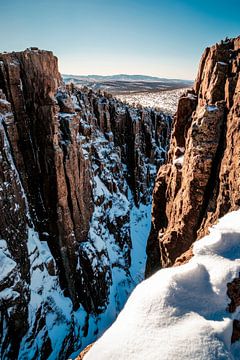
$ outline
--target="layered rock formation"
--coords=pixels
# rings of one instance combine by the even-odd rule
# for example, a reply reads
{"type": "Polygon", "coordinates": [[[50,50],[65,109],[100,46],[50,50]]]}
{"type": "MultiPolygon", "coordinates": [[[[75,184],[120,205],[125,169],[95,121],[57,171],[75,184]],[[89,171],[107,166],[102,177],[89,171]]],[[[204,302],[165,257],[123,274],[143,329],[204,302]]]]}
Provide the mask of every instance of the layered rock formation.
{"type": "MultiPolygon", "coordinates": [[[[182,96],[179,102],[177,112],[174,118],[172,137],[167,162],[158,172],[153,193],[152,226],[147,248],[148,258],[146,273],[150,274],[160,267],[165,267],[173,265],[177,258],[188,250],[193,242],[207,233],[209,226],[216,222],[218,218],[230,211],[238,209],[240,205],[240,134],[239,130],[240,110],[240,37],[234,39],[226,40],[205,50],[201,60],[197,77],[193,90],[182,96]]],[[[191,256],[191,250],[184,257],[191,256]]],[[[183,257],[180,261],[185,261],[183,257]]]]}
{"type": "Polygon", "coordinates": [[[136,261],[137,231],[147,231],[145,210],[150,208],[151,194],[156,170],[164,161],[170,133],[170,118],[151,110],[132,109],[109,96],[86,89],[79,90],[63,84],[57,68],[57,60],[52,53],[34,48],[18,53],[0,54],[0,250],[1,270],[0,279],[0,308],[1,312],[0,349],[1,359],[27,358],[50,359],[65,359],[72,352],[95,339],[97,334],[113,321],[136,283],[144,254],[136,261]]]}

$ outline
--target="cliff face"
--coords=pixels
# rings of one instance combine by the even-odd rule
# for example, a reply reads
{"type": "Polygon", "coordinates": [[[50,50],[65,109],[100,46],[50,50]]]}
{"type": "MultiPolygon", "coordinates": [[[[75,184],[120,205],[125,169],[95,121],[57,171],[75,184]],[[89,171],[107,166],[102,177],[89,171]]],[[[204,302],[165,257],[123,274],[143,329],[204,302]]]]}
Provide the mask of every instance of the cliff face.
{"type": "Polygon", "coordinates": [[[57,68],[57,60],[51,52],[29,49],[21,53],[0,54],[0,257],[2,269],[0,276],[0,303],[1,317],[0,340],[1,358],[17,359],[15,358],[64,359],[83,344],[94,340],[98,332],[103,330],[114,318],[120,310],[139,277],[144,253],[136,261],[137,234],[142,232],[147,234],[146,209],[150,208],[151,196],[156,170],[164,161],[170,133],[170,118],[154,111],[133,109],[108,96],[86,89],[81,91],[63,84],[57,68]]]}
{"type": "Polygon", "coordinates": [[[215,223],[217,219],[229,211],[238,209],[240,205],[240,134],[239,130],[240,108],[240,37],[225,41],[206,49],[201,60],[193,91],[189,91],[181,97],[173,124],[173,129],[167,163],[159,169],[153,193],[152,226],[147,248],[148,257],[146,273],[150,274],[160,267],[165,267],[173,265],[176,259],[190,248],[192,243],[207,233],[209,226],[215,223]]]}

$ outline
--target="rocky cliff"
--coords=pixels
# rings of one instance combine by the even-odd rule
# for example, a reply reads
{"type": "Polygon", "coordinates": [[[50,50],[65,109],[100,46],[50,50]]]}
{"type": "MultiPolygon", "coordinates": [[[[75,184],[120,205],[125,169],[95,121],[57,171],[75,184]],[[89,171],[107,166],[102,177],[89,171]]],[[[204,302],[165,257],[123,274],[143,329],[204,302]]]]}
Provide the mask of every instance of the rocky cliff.
{"type": "Polygon", "coordinates": [[[232,210],[238,209],[240,205],[240,134],[239,130],[240,118],[240,37],[234,39],[226,40],[205,50],[200,63],[198,73],[193,90],[188,92],[181,97],[173,123],[173,129],[167,163],[159,169],[153,193],[152,226],[147,248],[148,257],[146,273],[150,274],[160,267],[167,267],[173,265],[177,258],[188,250],[187,256],[191,256],[190,248],[193,242],[207,233],[209,226],[215,223],[217,219],[232,210]]]}
{"type": "Polygon", "coordinates": [[[66,359],[69,354],[94,340],[114,319],[122,307],[133,287],[143,276],[145,250],[144,241],[147,237],[151,203],[151,196],[156,170],[164,162],[170,134],[170,118],[152,110],[131,108],[109,96],[94,92],[88,89],[79,90],[71,86],[65,86],[58,71],[57,58],[50,52],[32,48],[20,53],[0,54],[0,260],[1,264],[0,283],[0,358],[5,359],[66,359]]]}

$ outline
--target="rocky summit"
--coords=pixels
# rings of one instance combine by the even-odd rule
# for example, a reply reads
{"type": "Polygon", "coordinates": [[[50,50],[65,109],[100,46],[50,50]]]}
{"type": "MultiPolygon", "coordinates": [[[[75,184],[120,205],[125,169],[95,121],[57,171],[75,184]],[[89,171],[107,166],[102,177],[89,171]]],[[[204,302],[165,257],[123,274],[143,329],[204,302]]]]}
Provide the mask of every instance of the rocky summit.
{"type": "MultiPolygon", "coordinates": [[[[114,320],[136,283],[143,278],[145,253],[145,243],[139,248],[139,237],[147,238],[151,206],[151,195],[157,169],[164,163],[170,138],[171,118],[154,110],[132,108],[107,94],[96,93],[86,88],[80,90],[64,84],[58,70],[57,58],[50,52],[31,48],[22,52],[0,53],[0,259],[1,263],[0,286],[0,305],[1,317],[0,340],[0,358],[5,359],[66,359],[70,354],[91,342],[114,320]]],[[[219,64],[214,60],[227,61],[231,48],[231,69],[236,72],[237,62],[233,45],[229,43],[207,52],[214,66],[215,81],[211,89],[219,82],[219,73],[225,80],[226,70],[230,71],[230,65],[219,64]],[[223,58],[218,58],[220,52],[223,58]]],[[[221,103],[222,95],[213,94],[217,109],[207,113],[214,125],[217,118],[224,118],[228,108],[230,121],[234,124],[237,108],[233,96],[236,79],[228,77],[228,105],[221,103]]],[[[178,115],[187,108],[190,116],[196,102],[193,94],[181,99],[182,106],[178,110],[178,115]]],[[[205,86],[201,85],[202,102],[206,102],[205,86]]],[[[227,175],[233,179],[237,168],[227,175]]],[[[228,131],[237,136],[232,125],[228,131]]],[[[180,171],[180,165],[176,165],[175,176],[180,171]]],[[[237,202],[237,195],[228,201],[237,202]]],[[[213,129],[213,137],[218,134],[213,129]]],[[[155,187],[154,204],[157,192],[155,187]]],[[[217,145],[213,145],[213,154],[217,145]]]]}
{"type": "Polygon", "coordinates": [[[205,50],[200,63],[198,73],[193,90],[187,92],[180,98],[177,111],[173,123],[173,129],[167,163],[159,169],[156,180],[153,195],[152,229],[148,241],[147,251],[148,257],[146,272],[149,275],[159,268],[173,265],[176,261],[183,261],[192,256],[191,246],[195,240],[200,239],[208,232],[208,228],[229,211],[236,210],[240,207],[240,135],[239,131],[240,117],[240,37],[233,39],[227,39],[205,50]]]}

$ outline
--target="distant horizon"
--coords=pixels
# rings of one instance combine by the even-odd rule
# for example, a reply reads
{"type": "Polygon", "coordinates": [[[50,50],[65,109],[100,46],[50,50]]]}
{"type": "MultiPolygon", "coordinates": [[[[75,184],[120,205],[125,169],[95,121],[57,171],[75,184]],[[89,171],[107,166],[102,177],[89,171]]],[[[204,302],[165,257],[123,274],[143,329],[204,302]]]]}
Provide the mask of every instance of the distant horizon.
{"type": "Polygon", "coordinates": [[[107,73],[103,74],[97,73],[99,74],[94,73],[88,74],[83,74],[85,73],[80,74],[64,73],[60,72],[62,76],[75,77],[73,76],[80,77],[104,77],[123,76],[135,77],[134,76],[153,78],[156,78],[160,80],[164,79],[169,80],[181,80],[185,81],[194,82],[195,79],[179,78],[173,78],[165,76],[154,75],[150,75],[145,73],[138,74],[140,73],[107,73]]]}

